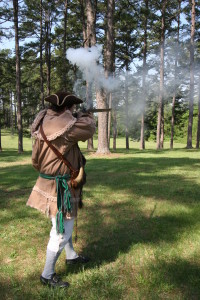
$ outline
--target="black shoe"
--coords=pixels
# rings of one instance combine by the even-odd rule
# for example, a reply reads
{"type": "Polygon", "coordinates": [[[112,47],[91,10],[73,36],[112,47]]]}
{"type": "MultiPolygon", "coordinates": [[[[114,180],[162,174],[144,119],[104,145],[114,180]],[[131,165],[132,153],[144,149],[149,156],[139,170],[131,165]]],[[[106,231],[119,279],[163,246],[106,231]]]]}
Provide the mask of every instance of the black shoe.
{"type": "Polygon", "coordinates": [[[77,258],[73,259],[66,259],[66,264],[70,264],[83,263],[87,263],[91,260],[87,257],[85,257],[81,255],[80,254],[77,258]]]}
{"type": "Polygon", "coordinates": [[[40,279],[40,280],[42,284],[47,285],[54,288],[57,287],[61,288],[65,288],[69,287],[69,283],[68,282],[64,282],[60,280],[60,278],[55,274],[57,273],[54,273],[51,278],[52,279],[47,279],[42,276],[41,274],[40,279]]]}

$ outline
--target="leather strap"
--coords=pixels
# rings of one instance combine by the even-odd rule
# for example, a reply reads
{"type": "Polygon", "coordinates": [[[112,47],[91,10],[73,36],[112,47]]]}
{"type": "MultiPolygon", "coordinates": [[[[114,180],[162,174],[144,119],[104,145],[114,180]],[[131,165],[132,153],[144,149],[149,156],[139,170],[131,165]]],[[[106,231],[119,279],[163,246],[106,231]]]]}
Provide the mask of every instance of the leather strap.
{"type": "Polygon", "coordinates": [[[44,132],[42,124],[40,126],[40,132],[44,140],[47,144],[52,150],[60,160],[62,160],[65,165],[69,168],[72,174],[72,178],[73,176],[73,174],[77,174],[77,171],[73,169],[72,165],[70,163],[58,150],[59,149],[57,149],[52,145],[50,141],[48,141],[46,136],[44,132]]]}

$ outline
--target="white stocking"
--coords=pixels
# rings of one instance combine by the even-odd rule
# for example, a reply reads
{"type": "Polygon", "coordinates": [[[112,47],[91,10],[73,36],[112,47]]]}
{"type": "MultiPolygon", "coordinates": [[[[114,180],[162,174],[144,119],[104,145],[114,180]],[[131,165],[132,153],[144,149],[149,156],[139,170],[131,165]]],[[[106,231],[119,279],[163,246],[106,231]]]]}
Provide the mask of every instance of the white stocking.
{"type": "Polygon", "coordinates": [[[47,279],[50,279],[53,274],[55,273],[55,265],[57,260],[63,249],[69,240],[72,235],[74,222],[74,219],[64,220],[64,224],[65,232],[62,234],[58,234],[56,230],[56,218],[52,218],[52,228],[50,234],[50,238],[47,246],[46,261],[42,276],[47,279]]]}
{"type": "Polygon", "coordinates": [[[65,246],[66,258],[69,259],[74,259],[78,257],[78,256],[73,247],[72,238],[72,236],[71,236],[65,246]]]}

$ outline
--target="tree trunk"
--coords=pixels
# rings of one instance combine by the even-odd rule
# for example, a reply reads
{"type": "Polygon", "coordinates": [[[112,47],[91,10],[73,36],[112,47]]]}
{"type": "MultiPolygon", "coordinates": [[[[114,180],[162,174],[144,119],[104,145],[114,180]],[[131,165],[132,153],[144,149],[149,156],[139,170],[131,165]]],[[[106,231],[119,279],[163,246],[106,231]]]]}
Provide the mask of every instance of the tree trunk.
{"type": "Polygon", "coordinates": [[[50,13],[48,7],[45,12],[45,35],[46,39],[45,44],[45,56],[47,71],[47,96],[50,95],[50,83],[51,65],[51,47],[50,30],[50,13]]]}
{"type": "Polygon", "coordinates": [[[8,109],[6,107],[4,111],[4,112],[5,126],[8,127],[9,127],[8,113],[8,109]]]}
{"type": "Polygon", "coordinates": [[[81,13],[82,19],[82,23],[83,39],[83,47],[85,47],[85,43],[87,42],[87,32],[85,20],[85,8],[84,4],[85,2],[84,0],[80,0],[81,13]]]}
{"type": "Polygon", "coordinates": [[[12,100],[13,94],[11,90],[10,95],[10,119],[11,131],[11,135],[14,135],[14,129],[13,114],[13,100],[12,102],[13,98],[12,100]]]}
{"type": "Polygon", "coordinates": [[[96,0],[94,4],[92,3],[95,1],[87,0],[86,1],[86,5],[87,23],[87,28],[86,35],[87,33],[86,39],[85,46],[88,47],[94,46],[96,43],[96,33],[95,29],[96,15],[96,0]]]}
{"type": "Polygon", "coordinates": [[[199,76],[199,88],[198,103],[198,116],[197,135],[196,144],[196,148],[199,149],[200,135],[200,74],[199,76]]]}
{"type": "Polygon", "coordinates": [[[170,145],[170,149],[173,149],[174,133],[174,129],[175,117],[175,107],[176,95],[176,91],[174,91],[172,101],[172,110],[171,125],[171,136],[170,145]]]}
{"type": "MultiPolygon", "coordinates": [[[[96,17],[96,0],[94,4],[93,5],[93,1],[89,0],[86,0],[86,4],[87,24],[87,28],[86,35],[87,33],[86,39],[84,45],[87,48],[95,45],[96,43],[96,33],[95,29],[96,17]]],[[[87,105],[89,108],[93,108],[92,89],[92,83],[90,82],[86,79],[86,99],[87,105]]],[[[93,142],[93,138],[89,138],[87,142],[87,148],[88,150],[92,150],[94,149],[93,142]]]]}
{"type": "Polygon", "coordinates": [[[1,153],[3,149],[2,149],[1,136],[1,122],[0,125],[0,151],[1,153]]]}
{"type": "MultiPolygon", "coordinates": [[[[100,154],[106,154],[110,153],[109,149],[108,140],[108,113],[106,112],[101,112],[99,113],[98,114],[98,146],[97,153],[100,154]]],[[[97,108],[101,108],[105,109],[108,108],[107,105],[107,98],[106,93],[102,88],[101,90],[99,89],[96,94],[97,100],[97,108]]]]}
{"type": "Polygon", "coordinates": [[[2,113],[1,100],[0,102],[0,152],[2,152],[2,148],[1,135],[2,119],[2,113]]]}
{"type": "MultiPolygon", "coordinates": [[[[108,113],[106,112],[101,112],[99,113],[98,114],[98,143],[97,154],[108,154],[110,153],[108,139],[108,113]]],[[[102,88],[97,88],[96,92],[97,108],[107,109],[108,108],[107,101],[107,92],[102,88]]]]}
{"type": "Polygon", "coordinates": [[[4,126],[7,127],[8,127],[8,118],[7,107],[6,109],[5,105],[3,105],[3,110],[4,122],[4,126]]]}
{"type": "Polygon", "coordinates": [[[164,79],[164,54],[165,34],[165,11],[167,0],[165,0],[164,2],[163,0],[162,11],[162,21],[161,36],[161,40],[160,59],[160,83],[159,102],[158,112],[157,131],[157,149],[161,149],[163,148],[164,136],[164,126],[163,119],[164,119],[163,115],[164,111],[163,104],[163,99],[164,79]],[[161,129],[162,131],[162,137],[161,134],[161,129]]]}
{"type": "MultiPolygon", "coordinates": [[[[110,140],[111,126],[111,110],[108,114],[108,143],[110,149],[110,140]]],[[[109,93],[109,99],[108,103],[110,103],[108,105],[110,109],[112,106],[112,93],[109,93]]]]}
{"type": "Polygon", "coordinates": [[[164,103],[162,103],[162,107],[161,120],[161,131],[160,144],[160,148],[163,149],[164,147],[164,103]]]}
{"type": "Polygon", "coordinates": [[[2,106],[3,104],[2,111],[2,125],[6,126],[5,125],[5,105],[3,100],[2,103],[3,101],[2,106]]]}
{"type": "MultiPolygon", "coordinates": [[[[104,54],[105,70],[105,75],[106,77],[110,76],[113,72],[114,66],[113,57],[114,59],[114,29],[113,25],[114,7],[114,0],[108,0],[107,3],[107,18],[106,39],[106,45],[104,54]]],[[[110,153],[109,149],[108,134],[108,113],[104,112],[98,114],[98,148],[97,153],[110,153]]],[[[107,108],[107,98],[108,96],[107,91],[106,91],[101,90],[97,91],[97,104],[98,108],[107,108]]]]}
{"type": "Polygon", "coordinates": [[[13,0],[14,19],[15,37],[15,42],[16,62],[16,88],[17,108],[17,116],[18,136],[18,153],[22,153],[23,151],[23,139],[22,120],[21,100],[21,84],[20,65],[20,55],[19,46],[18,27],[18,0],[13,0]]]}
{"type": "MultiPolygon", "coordinates": [[[[16,101],[14,105],[15,113],[15,131],[17,128],[17,114],[16,101]]],[[[15,94],[14,96],[14,102],[15,100],[15,94]]]]}
{"type": "Polygon", "coordinates": [[[146,68],[147,50],[147,24],[148,20],[147,16],[148,12],[148,0],[145,0],[145,5],[146,11],[144,23],[144,40],[143,59],[143,73],[142,82],[143,100],[144,98],[143,110],[141,118],[141,125],[140,144],[140,149],[143,150],[145,149],[145,144],[144,133],[145,131],[144,126],[145,116],[145,112],[146,96],[147,98],[146,91],[146,76],[147,72],[146,68]]]}
{"type": "MultiPolygon", "coordinates": [[[[128,100],[129,96],[129,92],[127,83],[127,79],[125,77],[125,131],[126,147],[127,151],[129,148],[129,112],[128,114],[129,110],[129,102],[128,100]]],[[[128,67],[127,70],[128,72],[128,67]]]]}
{"type": "Polygon", "coordinates": [[[187,144],[187,148],[190,149],[192,148],[192,136],[193,118],[193,111],[194,93],[194,43],[195,25],[195,0],[192,0],[191,19],[191,30],[190,49],[190,92],[189,111],[188,129],[187,144]]]}
{"type": "Polygon", "coordinates": [[[67,71],[66,73],[67,68],[66,53],[66,47],[67,31],[67,25],[68,9],[68,0],[65,0],[65,4],[64,19],[64,28],[63,45],[63,71],[62,78],[63,76],[62,80],[63,84],[62,82],[62,87],[64,90],[65,92],[67,89],[67,71]]]}
{"type": "Polygon", "coordinates": [[[40,93],[41,105],[43,109],[44,107],[44,85],[43,68],[43,0],[40,0],[40,93]]]}
{"type": "Polygon", "coordinates": [[[117,132],[117,114],[115,109],[113,109],[113,150],[116,150],[116,146],[117,132]]]}
{"type": "Polygon", "coordinates": [[[177,33],[177,49],[175,49],[175,68],[174,81],[174,85],[175,83],[174,89],[172,101],[172,109],[171,126],[171,136],[170,145],[170,149],[173,149],[174,133],[175,115],[175,109],[176,95],[177,83],[176,85],[177,77],[177,70],[178,62],[179,48],[180,40],[179,42],[180,28],[180,19],[181,1],[183,0],[179,0],[179,6],[178,4],[179,10],[177,24],[178,24],[177,33]]]}
{"type": "Polygon", "coordinates": [[[10,130],[10,108],[11,107],[7,108],[7,117],[8,127],[10,130]]]}
{"type": "Polygon", "coordinates": [[[145,128],[144,130],[145,117],[145,113],[143,110],[141,118],[141,126],[140,141],[140,149],[143,150],[145,149],[145,141],[144,136],[145,130],[144,132],[145,128]]]}
{"type": "MultiPolygon", "coordinates": [[[[105,73],[106,77],[113,76],[114,74],[114,17],[115,5],[115,1],[113,0],[108,0],[107,3],[107,22],[106,39],[106,43],[105,62],[105,73]]],[[[111,118],[111,113],[109,113],[108,116],[108,143],[110,146],[110,138],[111,118]]],[[[112,102],[112,94],[110,93],[109,92],[107,96],[109,100],[109,108],[111,108],[112,102]]]]}

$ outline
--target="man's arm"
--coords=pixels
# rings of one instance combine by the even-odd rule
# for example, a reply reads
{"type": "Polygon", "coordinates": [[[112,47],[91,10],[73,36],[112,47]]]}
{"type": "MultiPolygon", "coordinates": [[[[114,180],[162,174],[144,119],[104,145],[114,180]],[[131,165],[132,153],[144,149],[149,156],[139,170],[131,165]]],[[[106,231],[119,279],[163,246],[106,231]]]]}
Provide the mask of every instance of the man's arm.
{"type": "Polygon", "coordinates": [[[32,153],[32,164],[35,169],[39,171],[38,158],[38,139],[36,139],[33,146],[32,153]]]}
{"type": "Polygon", "coordinates": [[[74,142],[83,141],[83,142],[87,140],[92,137],[95,132],[95,127],[96,129],[95,122],[95,121],[92,115],[93,114],[78,112],[77,115],[77,120],[70,130],[66,133],[66,138],[70,141],[74,142]]]}

